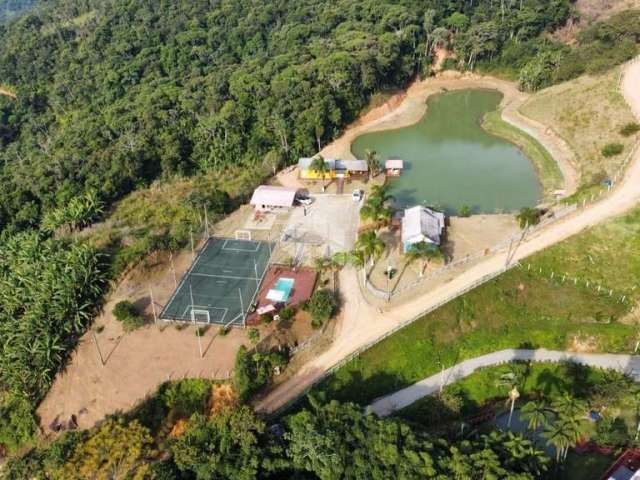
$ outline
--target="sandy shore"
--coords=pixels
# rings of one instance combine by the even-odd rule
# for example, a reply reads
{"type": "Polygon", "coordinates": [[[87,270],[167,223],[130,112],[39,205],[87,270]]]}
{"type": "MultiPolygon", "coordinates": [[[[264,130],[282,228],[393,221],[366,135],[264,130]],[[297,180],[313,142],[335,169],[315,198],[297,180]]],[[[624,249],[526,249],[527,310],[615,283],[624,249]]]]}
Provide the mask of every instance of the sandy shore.
{"type": "Polygon", "coordinates": [[[382,105],[371,110],[347,128],[343,135],[325,147],[320,153],[326,158],[354,159],[351,149],[352,142],[363,133],[406,127],[419,121],[424,115],[427,109],[426,102],[429,96],[447,91],[474,88],[496,89],[504,95],[500,106],[503,120],[522,130],[540,142],[551,154],[558,163],[564,179],[564,188],[569,195],[577,189],[579,177],[575,166],[575,156],[565,141],[550,128],[522,115],[518,109],[532,96],[518,90],[514,83],[492,77],[451,71],[447,71],[425,80],[415,82],[405,91],[395,95],[382,105]]]}

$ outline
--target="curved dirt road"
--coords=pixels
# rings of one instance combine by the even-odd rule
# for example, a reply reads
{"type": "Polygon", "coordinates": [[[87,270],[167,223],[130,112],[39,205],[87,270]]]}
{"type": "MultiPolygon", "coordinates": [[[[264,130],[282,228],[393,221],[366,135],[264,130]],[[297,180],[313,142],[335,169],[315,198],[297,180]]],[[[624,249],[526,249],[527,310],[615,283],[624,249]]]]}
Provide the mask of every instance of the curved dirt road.
{"type": "MultiPolygon", "coordinates": [[[[354,352],[372,343],[400,324],[419,315],[430,308],[467,289],[488,275],[503,270],[508,253],[502,252],[474,266],[449,282],[420,297],[382,313],[366,302],[361,294],[355,273],[351,269],[341,273],[341,290],[345,303],[343,311],[336,327],[336,338],[329,349],[312,360],[287,381],[277,387],[256,404],[256,409],[265,412],[273,412],[299,396],[324,376],[329,369],[354,352]]],[[[584,229],[624,213],[640,201],[640,149],[636,149],[635,153],[628,166],[624,176],[611,192],[600,201],[554,223],[523,242],[512,257],[513,262],[520,260],[578,233],[584,229]]],[[[624,95],[636,116],[640,119],[640,56],[626,67],[621,87],[624,95]]]]}
{"type": "Polygon", "coordinates": [[[534,350],[520,349],[507,349],[476,357],[459,363],[441,372],[419,381],[405,388],[375,400],[367,409],[379,416],[386,416],[410,405],[421,398],[438,392],[442,386],[450,385],[470,375],[480,368],[516,361],[559,362],[571,362],[592,367],[615,370],[629,375],[636,381],[640,381],[640,356],[617,354],[602,354],[566,352],[541,349],[534,350]]]}

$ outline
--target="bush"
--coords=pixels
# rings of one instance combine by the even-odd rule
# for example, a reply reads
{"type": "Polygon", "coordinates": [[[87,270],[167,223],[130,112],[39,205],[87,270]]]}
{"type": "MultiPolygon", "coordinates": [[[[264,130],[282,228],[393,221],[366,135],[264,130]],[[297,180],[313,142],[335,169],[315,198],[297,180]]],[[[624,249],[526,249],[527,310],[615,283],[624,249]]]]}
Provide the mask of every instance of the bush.
{"type": "Polygon", "coordinates": [[[230,329],[229,327],[221,327],[218,332],[218,335],[223,336],[223,337],[227,335],[229,333],[230,329]]]}
{"type": "Polygon", "coordinates": [[[255,392],[264,386],[271,378],[275,367],[283,367],[287,362],[288,358],[286,352],[272,352],[267,354],[263,354],[256,352],[252,353],[248,351],[245,346],[241,346],[236,355],[234,374],[234,387],[241,401],[245,401],[255,392]]]}
{"type": "Polygon", "coordinates": [[[211,382],[203,379],[186,379],[170,383],[163,394],[163,399],[166,406],[171,409],[175,409],[181,416],[188,417],[195,412],[203,413],[209,400],[211,392],[211,382]]]}
{"type": "Polygon", "coordinates": [[[459,210],[459,216],[462,217],[470,217],[472,213],[471,208],[467,205],[462,205],[459,210]]]}
{"type": "Polygon", "coordinates": [[[619,132],[622,135],[626,137],[630,136],[640,131],[640,124],[633,122],[629,123],[628,123],[621,128],[619,132]]]}
{"type": "Polygon", "coordinates": [[[288,306],[284,308],[279,312],[279,315],[281,319],[286,321],[292,319],[295,315],[296,312],[294,307],[288,306]]]}
{"type": "Polygon", "coordinates": [[[624,149],[623,145],[619,143],[608,143],[610,144],[606,144],[602,149],[601,152],[604,157],[610,157],[618,155],[622,153],[624,149]]]}
{"type": "Polygon", "coordinates": [[[125,331],[129,332],[141,327],[144,325],[144,318],[139,313],[134,305],[130,302],[125,300],[116,304],[112,312],[115,318],[122,323],[125,331]]]}
{"type": "Polygon", "coordinates": [[[309,300],[306,305],[306,310],[312,315],[312,326],[317,329],[321,326],[334,315],[337,305],[336,299],[332,291],[327,289],[322,289],[316,291],[309,300]]]}
{"type": "Polygon", "coordinates": [[[261,316],[260,314],[260,319],[261,323],[265,324],[269,324],[273,321],[273,317],[269,314],[262,314],[261,316]]]}
{"type": "Polygon", "coordinates": [[[33,415],[31,404],[27,398],[16,395],[12,395],[4,399],[0,407],[0,445],[4,445],[10,453],[14,453],[21,447],[32,439],[38,428],[33,415]]]}
{"type": "Polygon", "coordinates": [[[248,329],[247,335],[252,344],[254,344],[254,345],[259,341],[260,337],[260,333],[258,329],[253,327],[248,329]]]}
{"type": "Polygon", "coordinates": [[[519,223],[520,228],[525,228],[526,226],[530,226],[537,225],[540,221],[541,214],[540,210],[533,208],[527,207],[523,207],[516,216],[519,223]]]}

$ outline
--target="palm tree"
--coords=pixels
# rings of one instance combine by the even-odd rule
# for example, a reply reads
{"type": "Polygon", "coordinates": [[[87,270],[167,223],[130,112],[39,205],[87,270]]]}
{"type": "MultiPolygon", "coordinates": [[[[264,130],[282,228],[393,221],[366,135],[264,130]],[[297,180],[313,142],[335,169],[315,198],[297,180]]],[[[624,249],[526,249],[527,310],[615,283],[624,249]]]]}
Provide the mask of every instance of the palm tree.
{"type": "Polygon", "coordinates": [[[364,254],[361,250],[354,250],[348,253],[345,261],[357,269],[362,269],[363,279],[363,283],[366,283],[366,272],[365,268],[366,262],[366,258],[364,254]]]}
{"type": "Polygon", "coordinates": [[[360,215],[363,220],[367,220],[368,219],[374,222],[377,226],[388,223],[391,219],[392,215],[392,210],[387,205],[394,197],[389,194],[389,186],[385,184],[383,185],[374,185],[371,189],[370,193],[360,211],[360,215]]]}
{"type": "Polygon", "coordinates": [[[521,409],[522,416],[528,421],[528,429],[534,433],[541,427],[545,427],[548,425],[549,415],[548,407],[544,401],[529,401],[521,409]]]}
{"type": "Polygon", "coordinates": [[[324,192],[326,187],[324,183],[326,174],[327,168],[324,158],[318,153],[312,160],[309,169],[320,174],[322,182],[322,191],[324,192]]]}
{"type": "Polygon", "coordinates": [[[370,191],[369,198],[376,198],[381,204],[385,204],[394,199],[394,196],[389,193],[390,189],[390,184],[382,184],[380,185],[376,185],[372,186],[370,191]]]}
{"type": "Polygon", "coordinates": [[[510,427],[514,410],[516,400],[519,398],[520,394],[516,386],[521,383],[522,377],[521,373],[515,365],[512,365],[509,372],[502,374],[496,382],[497,386],[506,386],[510,388],[507,400],[507,403],[510,403],[510,411],[508,419],[507,428],[510,427]]]}
{"type": "Polygon", "coordinates": [[[377,176],[380,171],[380,162],[377,156],[377,152],[372,150],[366,149],[365,152],[365,157],[368,169],[369,178],[377,176]]]}
{"type": "Polygon", "coordinates": [[[375,231],[369,231],[361,234],[355,244],[355,249],[362,252],[366,259],[370,260],[371,267],[373,267],[375,260],[381,256],[385,249],[385,245],[382,239],[381,240],[375,231]]]}
{"type": "Polygon", "coordinates": [[[423,241],[411,245],[409,249],[406,253],[408,263],[411,263],[416,260],[421,260],[422,264],[420,272],[420,277],[423,277],[429,260],[440,257],[442,253],[436,245],[423,241]]]}
{"type": "Polygon", "coordinates": [[[565,457],[567,451],[571,444],[571,437],[562,421],[556,421],[545,429],[544,435],[547,440],[547,443],[553,446],[556,451],[556,462],[560,463],[565,457]]]}

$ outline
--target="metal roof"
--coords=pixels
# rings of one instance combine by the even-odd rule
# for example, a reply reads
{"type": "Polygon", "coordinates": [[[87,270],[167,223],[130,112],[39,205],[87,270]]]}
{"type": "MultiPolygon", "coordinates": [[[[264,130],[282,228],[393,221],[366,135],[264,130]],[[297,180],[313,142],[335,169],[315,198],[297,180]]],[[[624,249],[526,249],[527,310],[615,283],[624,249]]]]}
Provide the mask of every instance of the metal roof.
{"type": "Polygon", "coordinates": [[[420,241],[429,241],[435,244],[439,245],[442,239],[441,237],[445,227],[445,214],[422,206],[416,206],[405,209],[402,224],[402,242],[416,243],[420,241]]]}
{"type": "Polygon", "coordinates": [[[291,207],[294,203],[297,191],[296,189],[277,186],[270,186],[262,185],[255,189],[249,204],[260,206],[262,205],[276,207],[291,207]]]}
{"type": "MultiPolygon", "coordinates": [[[[368,167],[366,161],[362,160],[349,160],[329,159],[325,159],[325,165],[328,170],[338,170],[361,171],[368,171],[368,167]]],[[[308,170],[313,160],[313,158],[304,157],[299,159],[298,166],[300,170],[308,170]]]]}

